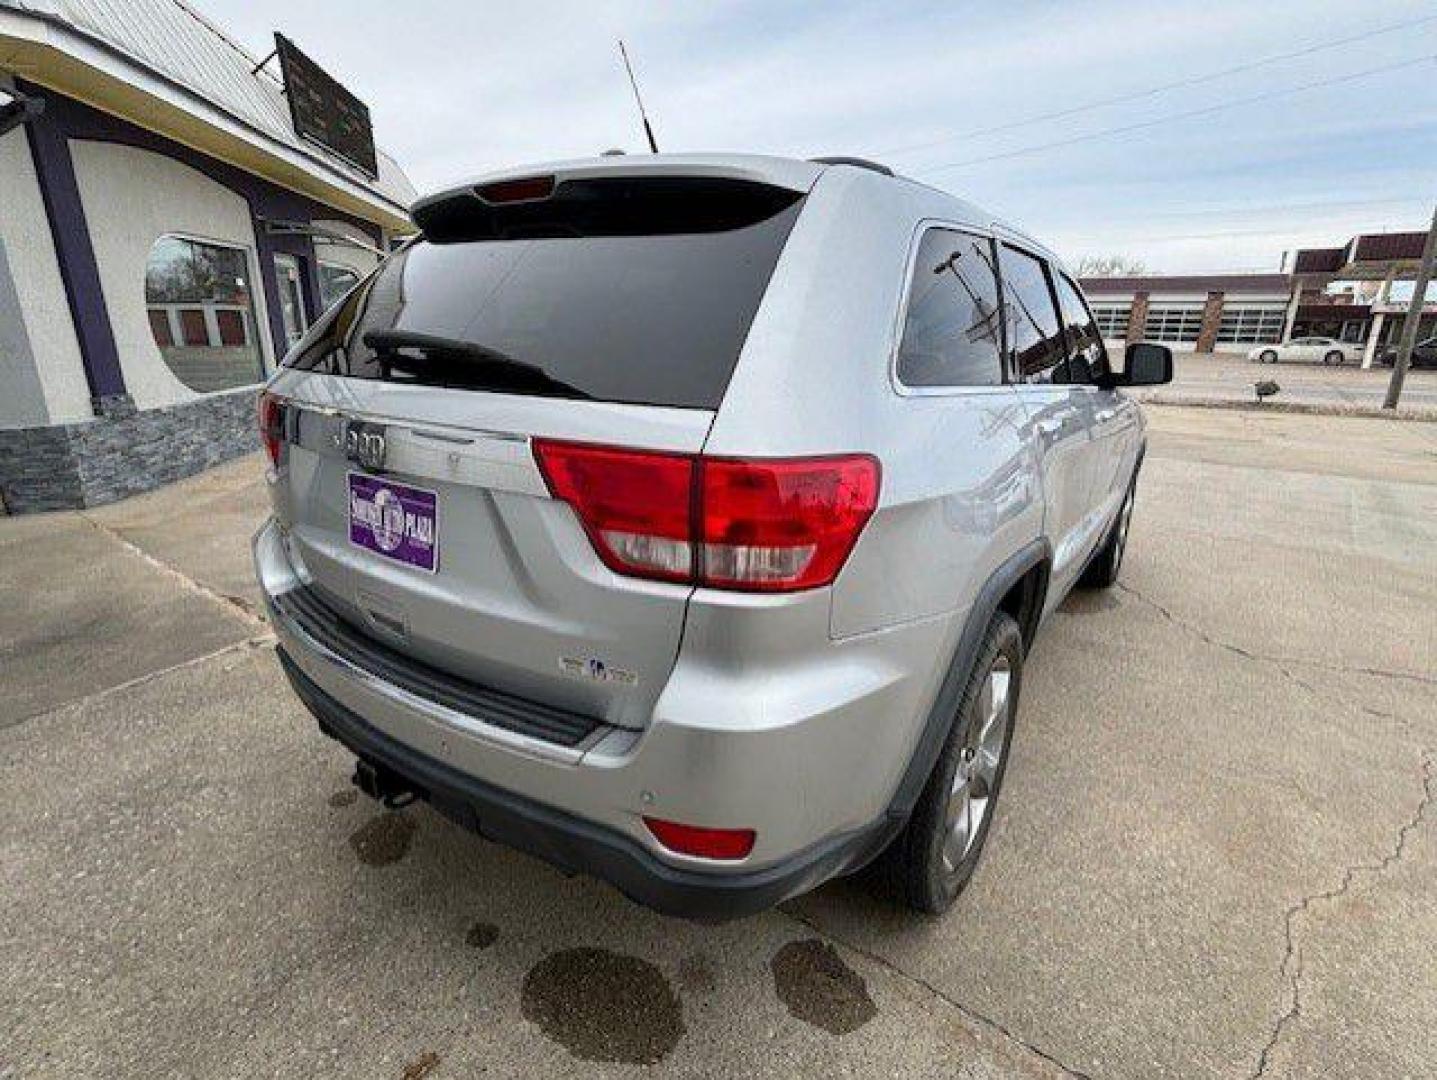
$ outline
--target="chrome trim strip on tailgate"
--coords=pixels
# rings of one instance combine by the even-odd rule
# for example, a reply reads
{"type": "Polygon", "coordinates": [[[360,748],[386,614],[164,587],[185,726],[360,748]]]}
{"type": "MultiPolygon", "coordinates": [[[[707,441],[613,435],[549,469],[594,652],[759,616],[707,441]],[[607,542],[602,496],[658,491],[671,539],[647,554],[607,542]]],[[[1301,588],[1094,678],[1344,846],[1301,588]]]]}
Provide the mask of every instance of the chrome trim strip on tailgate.
{"type": "Polygon", "coordinates": [[[611,727],[597,719],[514,696],[467,681],[398,652],[363,633],[339,617],[312,588],[301,585],[268,598],[273,611],[283,619],[283,628],[299,636],[310,650],[370,687],[416,710],[444,720],[460,730],[513,749],[575,764],[611,731],[611,727]]]}

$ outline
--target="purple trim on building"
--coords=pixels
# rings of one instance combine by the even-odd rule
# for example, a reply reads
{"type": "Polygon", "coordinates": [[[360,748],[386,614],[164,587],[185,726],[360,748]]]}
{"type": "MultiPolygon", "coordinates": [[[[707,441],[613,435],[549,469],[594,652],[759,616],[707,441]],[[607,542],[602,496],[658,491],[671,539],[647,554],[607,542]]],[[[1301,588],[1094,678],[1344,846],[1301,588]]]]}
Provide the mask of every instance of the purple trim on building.
{"type": "MultiPolygon", "coordinates": [[[[51,212],[52,231],[62,221],[67,232],[77,231],[88,256],[88,272],[80,258],[79,271],[90,278],[76,282],[84,314],[85,333],[104,338],[94,342],[96,371],[107,381],[118,380],[119,394],[124,392],[119,360],[99,284],[98,272],[83,216],[67,143],[68,139],[118,143],[152,151],[186,164],[244,198],[249,206],[256,238],[256,249],[275,359],[287,351],[273,257],[278,252],[298,256],[304,269],[304,296],[309,320],[319,315],[319,281],[313,242],[306,236],[268,234],[264,221],[308,222],[318,219],[340,220],[362,230],[378,248],[382,243],[382,230],[371,222],[285,188],[61,94],[17,79],[17,89],[43,97],[47,103],[41,122],[47,125],[48,155],[62,150],[72,203],[51,212]],[[114,365],[112,374],[106,366],[107,360],[114,365]]],[[[105,397],[116,391],[98,391],[92,373],[91,354],[82,335],[81,346],[93,395],[105,397]]],[[[63,276],[70,262],[57,232],[56,245],[63,276]]],[[[42,174],[41,187],[49,209],[52,183],[42,174]]],[[[82,313],[76,310],[71,293],[77,333],[81,333],[82,313]]],[[[67,292],[72,290],[67,276],[67,292]]]]}
{"type": "MultiPolygon", "coordinates": [[[[101,288],[99,272],[70,155],[64,118],[52,106],[51,95],[44,94],[46,109],[26,127],[30,150],[81,355],[91,397],[96,403],[127,393],[119,358],[101,288]]],[[[36,88],[17,82],[17,89],[36,94],[36,88]]]]}

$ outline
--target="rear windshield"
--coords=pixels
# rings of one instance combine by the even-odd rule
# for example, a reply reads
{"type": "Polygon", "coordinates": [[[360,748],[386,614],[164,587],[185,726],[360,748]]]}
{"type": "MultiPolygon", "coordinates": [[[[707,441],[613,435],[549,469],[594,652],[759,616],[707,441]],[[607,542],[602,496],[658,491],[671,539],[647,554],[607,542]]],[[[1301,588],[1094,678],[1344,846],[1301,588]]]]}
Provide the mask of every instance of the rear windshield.
{"type": "Polygon", "coordinates": [[[285,363],[296,368],[350,377],[435,386],[653,405],[712,409],[719,405],[760,302],[802,204],[799,194],[747,182],[673,179],[645,180],[562,182],[546,203],[520,205],[507,214],[470,197],[418,215],[426,236],[395,255],[324,317],[285,363]]]}

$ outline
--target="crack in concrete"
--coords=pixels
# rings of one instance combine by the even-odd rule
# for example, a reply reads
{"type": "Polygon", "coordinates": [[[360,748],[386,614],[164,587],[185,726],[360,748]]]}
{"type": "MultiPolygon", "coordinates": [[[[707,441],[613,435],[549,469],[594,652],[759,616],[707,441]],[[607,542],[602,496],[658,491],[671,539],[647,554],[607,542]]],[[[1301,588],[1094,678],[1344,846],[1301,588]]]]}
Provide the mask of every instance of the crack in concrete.
{"type": "Polygon", "coordinates": [[[217,590],[196,580],[174,566],[154,556],[127,538],[124,534],[83,512],[76,515],[101,534],[163,573],[177,579],[188,588],[225,607],[256,627],[267,628],[267,622],[255,611],[255,605],[246,598],[217,590]]]}
{"type": "Polygon", "coordinates": [[[1380,875],[1402,858],[1411,835],[1422,823],[1434,799],[1434,769],[1431,754],[1423,751],[1423,796],[1415,812],[1398,830],[1397,841],[1392,851],[1376,863],[1356,864],[1345,868],[1341,883],[1336,887],[1305,896],[1288,908],[1285,918],[1285,952],[1280,971],[1288,977],[1290,992],[1288,1005],[1274,1024],[1268,1039],[1262,1049],[1255,1070],[1250,1074],[1250,1080],[1265,1076],[1271,1064],[1271,1058],[1287,1026],[1301,1016],[1301,982],[1303,971],[1303,953],[1298,947],[1296,925],[1299,916],[1306,914],[1314,904],[1339,898],[1349,891],[1359,874],[1380,875]]]}
{"type": "Polygon", "coordinates": [[[1068,1065],[1052,1054],[1019,1036],[1002,1023],[977,1011],[954,998],[923,977],[904,970],[882,955],[836,935],[820,926],[807,917],[785,905],[775,909],[781,914],[828,941],[835,943],[861,956],[899,978],[920,987],[973,1023],[988,1028],[1077,1080],[1093,1080],[1090,1075],[1068,1065]]]}
{"type": "MultiPolygon", "coordinates": [[[[1437,685],[1437,677],[1418,672],[1397,671],[1386,669],[1335,664],[1320,660],[1259,653],[1214,637],[1199,626],[1177,615],[1167,607],[1136,589],[1120,581],[1115,586],[1121,591],[1157,611],[1168,621],[1210,645],[1250,660],[1272,664],[1295,682],[1317,693],[1312,687],[1293,673],[1285,665],[1301,665],[1341,674],[1356,674],[1398,680],[1412,681],[1428,685],[1437,685]]],[[[1376,713],[1382,717],[1389,714],[1376,713]]]]}
{"type": "Polygon", "coordinates": [[[0,726],[0,732],[9,731],[56,714],[101,700],[113,695],[236,652],[255,650],[272,646],[278,640],[271,632],[243,639],[210,652],[150,671],[121,682],[35,712],[0,726]]]}
{"type": "Polygon", "coordinates": [[[1411,722],[1405,717],[1361,703],[1351,701],[1334,693],[1320,689],[1301,677],[1292,668],[1293,664],[1341,674],[1356,674],[1437,685],[1437,680],[1421,674],[1332,664],[1321,661],[1263,654],[1214,637],[1199,626],[1175,614],[1167,607],[1128,585],[1118,581],[1116,588],[1156,611],[1173,625],[1213,647],[1254,662],[1270,665],[1290,681],[1316,699],[1339,707],[1356,709],[1371,717],[1394,722],[1410,730],[1411,722]]]}
{"type": "MultiPolygon", "coordinates": [[[[1255,1080],[1266,1075],[1273,1055],[1287,1027],[1301,1015],[1301,982],[1303,970],[1303,954],[1297,942],[1297,922],[1314,904],[1339,898],[1348,892],[1359,874],[1380,875],[1402,858],[1411,833],[1421,825],[1434,798],[1434,768],[1431,753],[1424,749],[1422,753],[1422,798],[1412,816],[1399,827],[1395,848],[1377,863],[1360,863],[1345,867],[1341,882],[1337,887],[1305,896],[1288,908],[1285,914],[1285,951],[1279,971],[1289,979],[1288,1005],[1275,1022],[1249,1080],[1255,1080]]],[[[1423,675],[1260,654],[1214,637],[1200,627],[1176,615],[1166,607],[1135,589],[1118,582],[1118,589],[1155,610],[1175,626],[1214,647],[1255,662],[1268,664],[1318,700],[1346,708],[1357,708],[1369,715],[1408,725],[1405,718],[1324,692],[1300,677],[1287,666],[1299,664],[1333,672],[1410,680],[1433,685],[1437,680],[1423,675]]]]}

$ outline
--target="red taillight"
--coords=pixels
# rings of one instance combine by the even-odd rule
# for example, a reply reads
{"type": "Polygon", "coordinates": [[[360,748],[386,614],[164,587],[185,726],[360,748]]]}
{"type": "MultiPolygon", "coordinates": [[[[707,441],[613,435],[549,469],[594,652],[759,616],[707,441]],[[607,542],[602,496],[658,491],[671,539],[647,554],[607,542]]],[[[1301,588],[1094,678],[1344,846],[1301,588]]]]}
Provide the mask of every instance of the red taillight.
{"type": "Polygon", "coordinates": [[[701,554],[703,583],[712,587],[770,591],[797,590],[832,583],[877,504],[879,469],[876,460],[867,456],[838,457],[788,460],[706,460],[702,461],[701,554]]]}
{"type": "Polygon", "coordinates": [[[573,506],[604,563],[616,571],[673,581],[693,580],[691,529],[694,460],[686,456],[538,440],[534,443],[537,460],[552,494],[573,506]]]}
{"type": "Polygon", "coordinates": [[[258,422],[260,435],[272,464],[277,467],[279,463],[280,451],[283,439],[283,423],[284,415],[283,402],[275,395],[266,391],[259,394],[258,405],[258,422]]]}
{"type": "Polygon", "coordinates": [[[665,848],[680,854],[723,860],[735,860],[744,858],[752,851],[757,833],[751,829],[722,829],[688,825],[644,816],[646,826],[665,848]]]}
{"type": "Polygon", "coordinates": [[[877,503],[880,473],[876,459],[866,455],[792,459],[729,459],[535,440],[535,455],[551,492],[574,508],[602,560],[613,570],[631,575],[748,591],[788,591],[827,585],[835,579],[877,503]]]}

